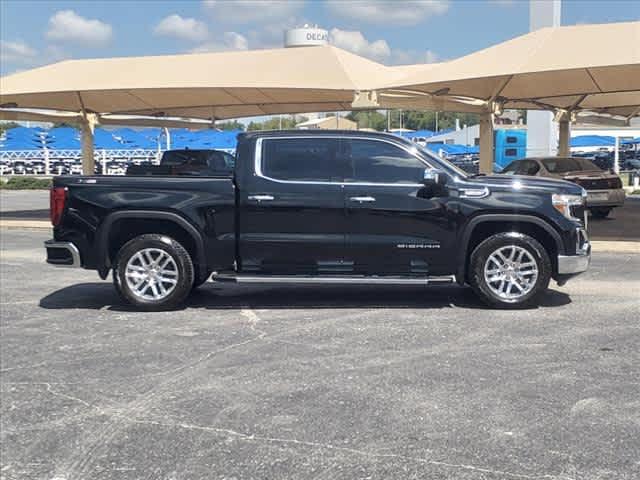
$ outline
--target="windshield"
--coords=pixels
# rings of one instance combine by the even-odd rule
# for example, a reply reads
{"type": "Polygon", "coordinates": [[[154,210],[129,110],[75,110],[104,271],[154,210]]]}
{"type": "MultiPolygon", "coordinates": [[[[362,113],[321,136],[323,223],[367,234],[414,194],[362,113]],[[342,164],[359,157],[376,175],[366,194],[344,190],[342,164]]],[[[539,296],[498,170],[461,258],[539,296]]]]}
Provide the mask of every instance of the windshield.
{"type": "Polygon", "coordinates": [[[542,162],[547,171],[551,173],[563,173],[575,171],[597,171],[601,169],[588,159],[582,158],[549,158],[547,159],[543,159],[542,162]]]}
{"type": "Polygon", "coordinates": [[[468,178],[469,174],[463,170],[449,162],[440,158],[437,154],[425,147],[404,138],[395,136],[395,139],[403,143],[407,146],[415,150],[415,152],[432,166],[432,167],[443,170],[451,175],[458,176],[462,178],[468,178]]]}

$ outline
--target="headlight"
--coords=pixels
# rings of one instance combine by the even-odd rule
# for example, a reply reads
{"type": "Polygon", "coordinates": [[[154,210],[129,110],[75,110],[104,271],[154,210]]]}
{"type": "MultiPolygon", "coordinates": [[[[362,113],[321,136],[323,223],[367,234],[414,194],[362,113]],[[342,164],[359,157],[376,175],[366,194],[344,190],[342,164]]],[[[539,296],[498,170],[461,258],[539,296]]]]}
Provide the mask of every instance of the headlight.
{"type": "Polygon", "coordinates": [[[566,217],[570,219],[578,219],[572,215],[571,211],[571,207],[578,206],[582,206],[585,204],[586,196],[586,192],[583,188],[581,195],[559,194],[552,194],[552,203],[555,208],[566,217]]]}

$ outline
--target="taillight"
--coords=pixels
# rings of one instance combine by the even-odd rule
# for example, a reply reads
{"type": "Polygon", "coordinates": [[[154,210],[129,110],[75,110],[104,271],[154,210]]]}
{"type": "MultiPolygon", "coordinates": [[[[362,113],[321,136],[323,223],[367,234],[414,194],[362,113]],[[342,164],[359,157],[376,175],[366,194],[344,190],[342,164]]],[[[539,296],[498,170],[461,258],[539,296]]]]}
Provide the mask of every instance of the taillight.
{"type": "Polygon", "coordinates": [[[67,192],[67,189],[63,187],[55,187],[50,189],[50,219],[53,226],[57,226],[60,222],[64,210],[67,192]]]}

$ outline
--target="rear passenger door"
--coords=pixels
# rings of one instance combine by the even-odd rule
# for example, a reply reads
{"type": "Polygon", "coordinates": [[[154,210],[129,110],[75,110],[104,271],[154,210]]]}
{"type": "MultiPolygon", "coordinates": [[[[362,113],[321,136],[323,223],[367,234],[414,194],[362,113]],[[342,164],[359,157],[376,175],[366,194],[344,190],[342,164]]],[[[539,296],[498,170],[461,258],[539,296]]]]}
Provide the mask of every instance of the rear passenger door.
{"type": "Polygon", "coordinates": [[[246,273],[277,274],[305,274],[336,273],[344,270],[345,238],[345,217],[342,184],[344,173],[344,162],[337,155],[339,139],[319,136],[294,137],[285,138],[269,137],[257,139],[253,175],[247,178],[247,185],[240,193],[240,242],[239,247],[242,271],[246,273]]]}
{"type": "Polygon", "coordinates": [[[409,151],[391,142],[379,139],[344,138],[341,143],[341,153],[346,160],[345,191],[347,246],[346,260],[354,263],[354,270],[358,273],[374,275],[440,275],[450,262],[454,226],[447,219],[446,210],[438,198],[427,198],[423,182],[425,170],[431,167],[409,151]]]}

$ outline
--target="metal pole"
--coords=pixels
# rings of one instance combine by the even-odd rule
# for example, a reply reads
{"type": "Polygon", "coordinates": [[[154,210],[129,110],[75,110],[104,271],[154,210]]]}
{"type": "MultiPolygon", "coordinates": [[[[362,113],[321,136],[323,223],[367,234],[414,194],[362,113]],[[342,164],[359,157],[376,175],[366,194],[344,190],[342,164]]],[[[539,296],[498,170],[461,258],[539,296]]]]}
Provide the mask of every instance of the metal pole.
{"type": "Polygon", "coordinates": [[[50,173],[50,158],[49,149],[45,147],[44,151],[45,167],[45,175],[49,175],[50,173]]]}
{"type": "Polygon", "coordinates": [[[94,143],[94,130],[96,122],[96,118],[94,114],[84,113],[84,117],[82,123],[82,167],[83,175],[95,175],[94,143]]]}
{"type": "Polygon", "coordinates": [[[101,161],[102,169],[102,175],[106,175],[107,164],[107,160],[106,151],[104,150],[102,150],[102,157],[101,161]]]}
{"type": "Polygon", "coordinates": [[[166,150],[170,150],[171,148],[171,141],[170,132],[168,128],[166,127],[164,127],[164,131],[166,140],[166,150]]]}
{"type": "Polygon", "coordinates": [[[436,134],[439,130],[438,129],[438,111],[436,111],[435,114],[435,128],[436,134]]]}
{"type": "Polygon", "coordinates": [[[558,153],[559,157],[570,157],[570,121],[567,114],[563,117],[559,122],[559,130],[558,153]]]}
{"type": "Polygon", "coordinates": [[[619,159],[619,155],[620,139],[618,135],[616,135],[615,140],[614,164],[614,172],[618,175],[620,170],[619,159]]]}
{"type": "Polygon", "coordinates": [[[387,114],[387,132],[391,131],[390,130],[391,123],[390,120],[390,112],[388,108],[386,112],[387,114]]]}
{"type": "Polygon", "coordinates": [[[487,111],[480,115],[480,121],[479,125],[480,129],[480,143],[479,147],[480,152],[479,169],[480,173],[489,174],[493,173],[494,159],[494,138],[493,117],[492,113],[487,111]]]}

